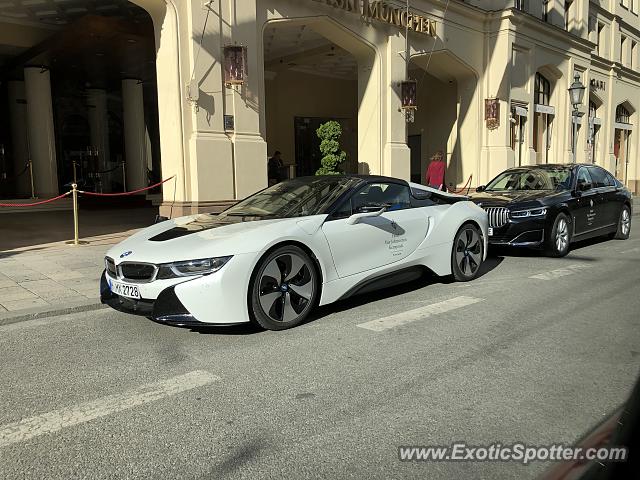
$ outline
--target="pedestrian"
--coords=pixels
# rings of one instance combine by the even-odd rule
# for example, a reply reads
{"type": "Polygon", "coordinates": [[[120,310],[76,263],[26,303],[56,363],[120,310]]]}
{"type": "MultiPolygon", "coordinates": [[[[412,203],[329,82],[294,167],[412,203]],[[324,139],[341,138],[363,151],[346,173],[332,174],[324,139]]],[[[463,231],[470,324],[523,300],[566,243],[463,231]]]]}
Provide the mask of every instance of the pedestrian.
{"type": "Polygon", "coordinates": [[[276,150],[273,155],[268,161],[268,177],[269,185],[272,185],[278,183],[283,180],[281,171],[282,173],[283,163],[281,157],[281,151],[276,150]]]}
{"type": "Polygon", "coordinates": [[[429,165],[427,166],[425,181],[426,185],[434,189],[443,190],[445,189],[445,178],[446,164],[444,160],[444,156],[442,151],[437,151],[431,156],[429,165]]]}

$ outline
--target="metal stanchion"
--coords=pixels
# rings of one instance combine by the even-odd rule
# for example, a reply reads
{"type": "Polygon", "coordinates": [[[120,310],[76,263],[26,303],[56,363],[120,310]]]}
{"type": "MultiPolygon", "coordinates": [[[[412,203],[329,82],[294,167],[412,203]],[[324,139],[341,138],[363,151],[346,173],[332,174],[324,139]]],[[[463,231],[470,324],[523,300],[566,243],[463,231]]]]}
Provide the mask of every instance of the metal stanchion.
{"type": "Polygon", "coordinates": [[[122,161],[122,169],[123,187],[123,192],[126,192],[126,165],[125,161],[122,161]]]}
{"type": "Polygon", "coordinates": [[[79,240],[79,220],[78,209],[77,184],[73,182],[72,187],[73,215],[74,219],[74,240],[65,242],[66,244],[74,246],[84,245],[90,243],[88,242],[79,240]]]}
{"type": "Polygon", "coordinates": [[[30,158],[28,162],[30,179],[31,193],[31,199],[36,198],[35,195],[35,191],[33,173],[33,164],[31,159],[30,158]]]}

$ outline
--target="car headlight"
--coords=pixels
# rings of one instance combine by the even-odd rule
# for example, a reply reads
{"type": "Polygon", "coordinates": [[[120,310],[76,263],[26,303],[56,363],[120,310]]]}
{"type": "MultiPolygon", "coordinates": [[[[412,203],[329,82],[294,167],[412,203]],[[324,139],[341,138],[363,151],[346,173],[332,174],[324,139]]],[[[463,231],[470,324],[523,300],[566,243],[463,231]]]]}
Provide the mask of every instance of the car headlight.
{"type": "Polygon", "coordinates": [[[519,218],[538,217],[542,217],[546,216],[547,209],[543,207],[538,208],[524,210],[514,211],[511,212],[511,218],[519,218]]]}
{"type": "Polygon", "coordinates": [[[156,279],[167,279],[200,275],[206,275],[211,274],[221,269],[233,256],[227,256],[221,257],[201,259],[176,262],[159,265],[159,270],[156,279]]]}

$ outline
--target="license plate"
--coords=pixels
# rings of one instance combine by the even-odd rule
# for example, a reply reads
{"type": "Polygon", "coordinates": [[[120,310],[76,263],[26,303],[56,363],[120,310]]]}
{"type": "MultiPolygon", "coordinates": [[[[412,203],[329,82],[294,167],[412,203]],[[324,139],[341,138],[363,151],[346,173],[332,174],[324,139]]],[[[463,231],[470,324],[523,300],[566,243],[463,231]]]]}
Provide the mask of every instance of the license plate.
{"type": "Polygon", "coordinates": [[[492,227],[488,227],[488,235],[491,236],[493,235],[493,229],[492,227]]]}
{"type": "Polygon", "coordinates": [[[111,280],[110,281],[110,287],[112,292],[117,295],[129,298],[140,299],[141,297],[138,286],[121,283],[111,280]]]}

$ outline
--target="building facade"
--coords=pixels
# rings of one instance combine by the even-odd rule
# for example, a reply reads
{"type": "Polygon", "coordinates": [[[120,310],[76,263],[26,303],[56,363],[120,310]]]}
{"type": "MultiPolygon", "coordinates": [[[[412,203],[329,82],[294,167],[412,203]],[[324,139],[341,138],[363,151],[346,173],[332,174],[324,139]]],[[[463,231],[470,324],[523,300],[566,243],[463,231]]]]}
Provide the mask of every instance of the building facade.
{"type": "MultiPolygon", "coordinates": [[[[163,188],[161,213],[174,215],[217,210],[268,185],[267,160],[276,149],[281,152],[288,176],[313,174],[320,164],[316,128],[326,120],[337,120],[343,128],[342,147],[348,154],[345,171],[386,175],[421,181],[432,153],[442,151],[447,159],[446,183],[453,189],[481,185],[508,167],[540,163],[593,162],[606,167],[635,192],[640,187],[638,113],[640,102],[640,27],[638,0],[450,0],[410,0],[407,13],[405,1],[341,0],[131,0],[146,12],[153,27],[154,78],[143,91],[133,75],[101,90],[120,89],[117,108],[129,110],[122,115],[124,127],[122,157],[137,186],[147,183],[143,169],[157,165],[157,178],[176,177],[163,188]],[[228,46],[243,47],[247,75],[242,83],[229,85],[224,52],[228,46]],[[411,123],[402,107],[401,83],[408,78],[417,81],[417,107],[411,123]],[[567,90],[576,76],[587,89],[576,115],[567,90]],[[158,95],[152,109],[144,106],[140,96],[158,95]]],[[[36,104],[46,112],[26,120],[29,131],[50,131],[48,138],[30,139],[34,168],[42,176],[55,177],[51,152],[58,126],[49,111],[52,101],[45,87],[53,81],[25,61],[20,78],[8,78],[12,95],[24,95],[26,105],[36,104]],[[21,81],[29,88],[18,92],[21,81]]],[[[102,94],[88,81],[85,96],[98,105],[102,94]]],[[[91,129],[110,123],[92,110],[88,119],[91,129]]],[[[63,180],[58,178],[37,194],[57,193],[63,180]]],[[[103,159],[102,168],[118,164],[112,159],[103,159]]],[[[90,143],[101,142],[99,134],[90,143]]]]}

